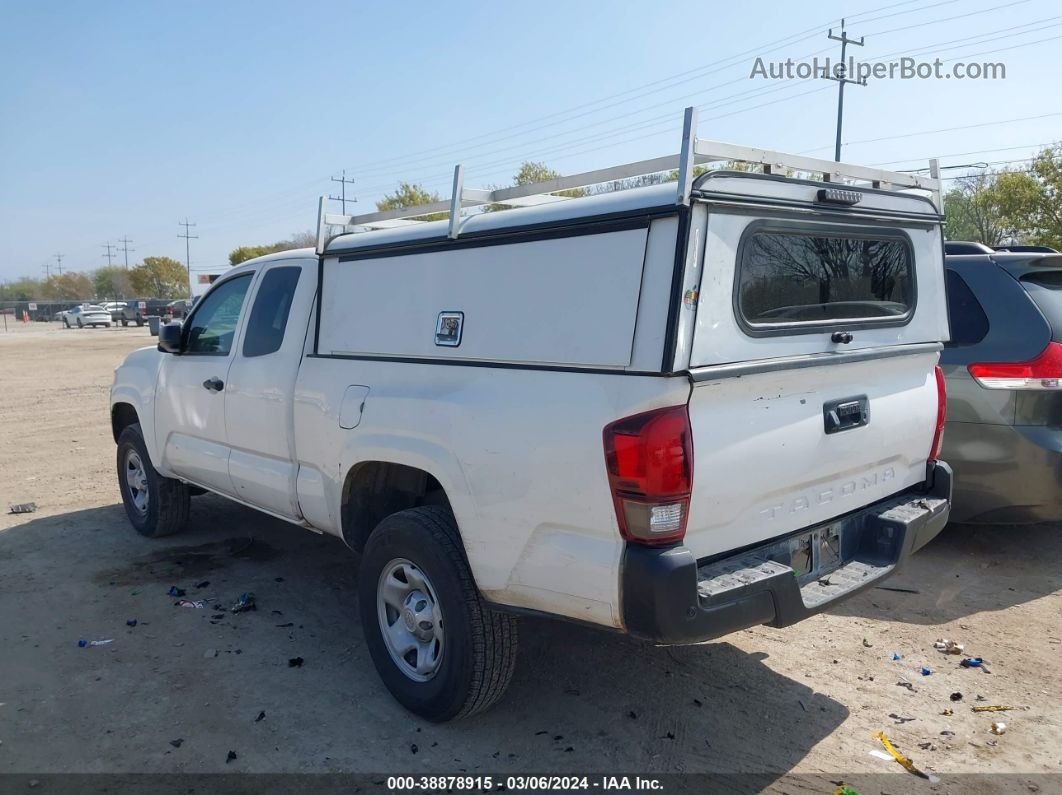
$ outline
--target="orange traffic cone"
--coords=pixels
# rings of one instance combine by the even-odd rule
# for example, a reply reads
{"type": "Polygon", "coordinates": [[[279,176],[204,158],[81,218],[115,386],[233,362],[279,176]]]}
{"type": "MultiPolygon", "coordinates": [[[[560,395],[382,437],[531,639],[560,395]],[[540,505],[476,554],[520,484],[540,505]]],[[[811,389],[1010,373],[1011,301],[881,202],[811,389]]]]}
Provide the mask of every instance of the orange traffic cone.
{"type": "Polygon", "coordinates": [[[22,319],[23,323],[29,323],[29,315],[27,310],[24,310],[23,313],[22,319]]]}

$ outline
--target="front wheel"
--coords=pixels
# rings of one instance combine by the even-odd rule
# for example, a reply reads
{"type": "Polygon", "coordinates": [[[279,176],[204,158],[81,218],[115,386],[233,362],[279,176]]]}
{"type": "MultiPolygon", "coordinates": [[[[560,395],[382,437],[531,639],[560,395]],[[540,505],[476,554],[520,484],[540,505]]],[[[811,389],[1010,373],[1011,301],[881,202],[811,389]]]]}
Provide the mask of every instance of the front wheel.
{"type": "Polygon", "coordinates": [[[395,513],[383,520],[369,538],[360,564],[358,588],[361,618],[368,648],[381,679],[398,702],[414,713],[435,723],[468,716],[489,708],[504,694],[514,672],[517,646],[516,617],[490,609],[479,594],[463,550],[456,522],[448,507],[426,506],[395,513]]]}
{"type": "Polygon", "coordinates": [[[76,322],[76,324],[79,329],[83,329],[84,325],[82,320],[80,319],[82,318],[78,318],[76,322]]]}
{"type": "Polygon", "coordinates": [[[65,328],[70,329],[71,327],[70,323],[68,319],[64,318],[63,321],[65,328]]]}
{"type": "Polygon", "coordinates": [[[130,522],[141,535],[153,538],[171,535],[183,529],[187,521],[190,507],[190,497],[187,485],[179,481],[161,476],[154,468],[150,460],[139,424],[134,424],[125,428],[119,436],[117,452],[117,473],[120,492],[130,522]]]}

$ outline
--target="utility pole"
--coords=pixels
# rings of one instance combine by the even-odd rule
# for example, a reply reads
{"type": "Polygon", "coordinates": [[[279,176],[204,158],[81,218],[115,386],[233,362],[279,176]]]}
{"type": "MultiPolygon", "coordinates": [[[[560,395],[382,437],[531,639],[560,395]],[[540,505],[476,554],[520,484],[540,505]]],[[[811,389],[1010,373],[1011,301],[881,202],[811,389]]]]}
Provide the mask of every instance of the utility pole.
{"type": "Polygon", "coordinates": [[[49,261],[45,261],[42,267],[43,267],[44,271],[46,275],[46,280],[49,280],[51,276],[50,263],[49,261]]]}
{"type": "MultiPolygon", "coordinates": [[[[334,201],[341,201],[342,213],[346,215],[345,203],[346,205],[345,188],[346,184],[350,184],[353,185],[355,181],[352,179],[348,180],[345,175],[345,169],[343,169],[341,178],[331,177],[331,181],[341,183],[341,194],[339,197],[330,195],[329,198],[334,201]]],[[[356,202],[357,198],[352,198],[351,201],[356,202]]]]}
{"type": "Polygon", "coordinates": [[[62,260],[65,255],[57,253],[55,257],[57,261],[58,269],[58,275],[61,276],[62,274],[62,260]]]}
{"type": "Polygon", "coordinates": [[[122,249],[124,256],[124,261],[125,269],[128,270],[128,253],[136,249],[129,249],[129,243],[134,242],[126,237],[122,237],[118,242],[123,244],[122,249]]]}
{"type": "Polygon", "coordinates": [[[828,34],[828,39],[841,42],[841,52],[840,63],[832,70],[834,74],[826,74],[825,78],[837,81],[839,86],[835,149],[835,161],[840,163],[841,155],[841,140],[843,113],[844,91],[845,84],[850,83],[863,86],[867,85],[865,79],[849,79],[847,75],[846,56],[846,48],[849,43],[858,46],[864,46],[864,37],[861,36],[858,40],[848,37],[845,31],[845,22],[842,17],[840,32],[840,36],[835,36],[830,28],[828,34]]]}
{"type": "Polygon", "coordinates": [[[115,246],[109,242],[105,243],[100,246],[106,249],[106,253],[104,255],[107,259],[108,263],[108,267],[111,267],[114,254],[111,250],[115,248],[115,246]]]}
{"type": "Polygon", "coordinates": [[[186,268],[188,276],[189,293],[191,292],[190,257],[190,252],[189,241],[192,239],[198,239],[198,235],[193,236],[189,234],[189,229],[197,224],[188,222],[186,216],[184,222],[177,222],[184,227],[184,233],[178,235],[178,238],[184,238],[186,242],[186,268]]]}

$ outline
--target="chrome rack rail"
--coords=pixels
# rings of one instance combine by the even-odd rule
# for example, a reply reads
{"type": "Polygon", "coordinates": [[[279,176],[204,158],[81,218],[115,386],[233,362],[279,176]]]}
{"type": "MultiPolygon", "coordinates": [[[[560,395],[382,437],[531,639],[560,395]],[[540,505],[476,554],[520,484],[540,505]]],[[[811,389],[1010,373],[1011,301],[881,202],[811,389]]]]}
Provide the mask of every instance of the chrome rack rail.
{"type": "Polygon", "coordinates": [[[448,220],[448,237],[455,239],[459,236],[463,208],[490,204],[504,204],[512,207],[531,206],[565,200],[570,197],[554,195],[558,192],[678,169],[676,205],[689,205],[695,166],[711,162],[729,161],[761,166],[764,173],[801,172],[819,177],[825,182],[847,184],[868,182],[871,187],[886,189],[913,189],[927,191],[938,212],[943,212],[939,163],[935,158],[929,161],[929,176],[905,172],[896,172],[696,138],[697,109],[689,106],[685,109],[681,153],[576,174],[538,183],[490,190],[464,187],[464,166],[455,166],[451,199],[426,204],[359,215],[334,214],[327,211],[327,196],[319,199],[317,238],[317,253],[323,253],[331,239],[330,228],[336,226],[342,227],[345,233],[354,228],[388,228],[422,223],[415,218],[446,212],[448,220]]]}

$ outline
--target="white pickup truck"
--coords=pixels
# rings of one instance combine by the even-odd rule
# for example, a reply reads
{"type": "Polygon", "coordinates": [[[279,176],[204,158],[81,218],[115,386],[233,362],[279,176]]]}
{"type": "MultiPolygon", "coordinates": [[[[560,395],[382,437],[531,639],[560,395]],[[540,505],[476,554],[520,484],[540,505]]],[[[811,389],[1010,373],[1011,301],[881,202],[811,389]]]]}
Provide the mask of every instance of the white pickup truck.
{"type": "Polygon", "coordinates": [[[158,347],[135,351],[117,368],[110,400],[119,487],[131,522],[144,536],[164,536],[180,530],[188,518],[190,493],[206,489],[302,527],[338,536],[357,554],[361,624],[378,673],[398,701],[426,719],[445,720],[479,711],[499,699],[513,672],[520,612],[563,617],[660,643],[696,643],[760,623],[786,627],[876,583],[943,529],[950,507],[951,470],[937,458],[946,402],[937,356],[948,335],[940,217],[938,180],[697,141],[688,113],[682,155],[492,193],[464,189],[459,166],[450,203],[355,217],[320,214],[318,248],[269,255],[234,268],[219,278],[182,323],[162,326],[158,347]],[[677,166],[679,182],[559,200],[556,191],[677,166]],[[695,164],[723,158],[762,163],[766,174],[711,171],[694,179],[695,164]],[[785,162],[821,179],[796,179],[769,173],[785,162]],[[448,220],[400,223],[398,218],[442,211],[448,220]],[[513,206],[513,210],[461,213],[464,205],[513,206]]]}

